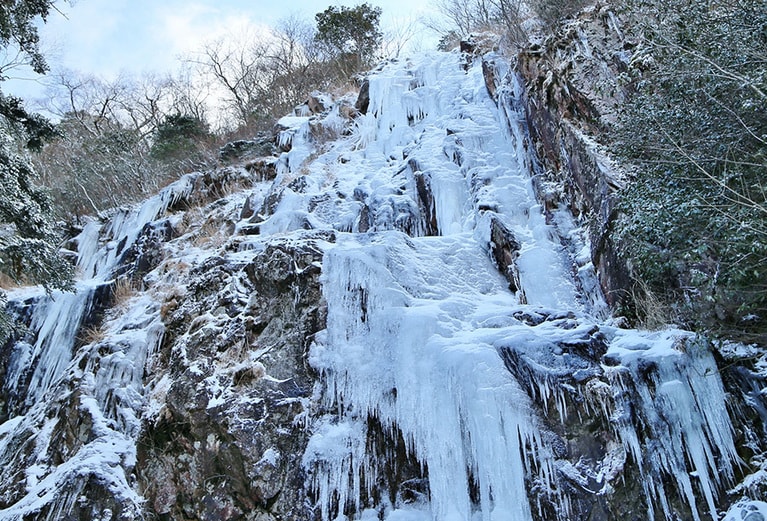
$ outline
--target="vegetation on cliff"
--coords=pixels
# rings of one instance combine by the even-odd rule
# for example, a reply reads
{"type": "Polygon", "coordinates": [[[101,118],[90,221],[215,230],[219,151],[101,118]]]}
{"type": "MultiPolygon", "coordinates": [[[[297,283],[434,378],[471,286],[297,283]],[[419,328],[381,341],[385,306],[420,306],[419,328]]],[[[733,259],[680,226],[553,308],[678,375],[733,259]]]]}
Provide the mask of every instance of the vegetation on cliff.
{"type": "MultiPolygon", "coordinates": [[[[767,159],[767,120],[764,110],[767,76],[767,11],[762,0],[723,0],[712,3],[683,0],[614,0],[598,2],[550,0],[440,0],[435,3],[444,17],[439,26],[445,47],[458,35],[489,29],[503,35],[499,48],[511,56],[519,51],[540,53],[540,37],[566,31],[576,48],[581,28],[569,24],[582,8],[614,17],[615,30],[621,32],[621,47],[595,58],[586,52],[566,58],[561,39],[551,39],[547,57],[552,75],[538,78],[540,86],[550,90],[561,76],[559,98],[570,96],[579,112],[562,116],[573,121],[580,118],[589,132],[632,168],[631,179],[619,193],[618,211],[608,224],[621,261],[631,279],[622,310],[645,324],[670,321],[694,329],[716,330],[745,339],[759,339],[766,329],[767,282],[763,267],[767,258],[767,199],[763,180],[767,159]],[[589,90],[577,77],[584,68],[574,60],[592,60],[595,69],[618,69],[612,85],[589,90]]],[[[59,118],[57,138],[34,157],[35,178],[53,191],[56,216],[67,221],[144,197],[186,172],[218,164],[218,147],[231,140],[262,136],[260,148],[269,147],[275,120],[293,109],[313,88],[338,89],[384,54],[385,38],[379,28],[381,9],[366,3],[351,8],[330,7],[316,14],[314,23],[295,17],[284,20],[268,34],[209,42],[197,55],[186,58],[184,71],[167,77],[121,78],[109,81],[73,71],[58,72],[53,79],[49,111],[59,118]],[[220,105],[211,109],[209,92],[218,91],[220,105]]],[[[47,70],[31,19],[47,16],[54,2],[13,3],[3,9],[0,39],[4,46],[16,46],[37,71],[47,70]]],[[[0,64],[0,73],[15,64],[0,64]]]]}
{"type": "Polygon", "coordinates": [[[712,3],[682,1],[633,3],[631,16],[645,36],[643,48],[635,53],[634,59],[646,65],[632,80],[633,91],[617,130],[620,154],[640,167],[624,193],[618,230],[627,261],[644,294],[653,293],[672,309],[676,317],[690,327],[723,329],[740,335],[764,333],[767,322],[767,195],[764,187],[767,168],[767,117],[764,108],[767,97],[767,12],[763,1],[723,1],[712,3]]]}

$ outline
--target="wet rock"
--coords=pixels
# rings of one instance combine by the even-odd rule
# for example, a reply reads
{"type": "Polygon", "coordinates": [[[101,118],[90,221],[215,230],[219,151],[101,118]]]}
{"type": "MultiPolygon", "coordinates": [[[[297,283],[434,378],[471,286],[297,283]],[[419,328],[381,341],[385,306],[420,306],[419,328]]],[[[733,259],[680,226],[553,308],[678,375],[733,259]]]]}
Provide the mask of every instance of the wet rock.
{"type": "Polygon", "coordinates": [[[424,218],[425,227],[424,234],[427,236],[436,236],[440,234],[437,218],[435,200],[431,188],[431,179],[428,173],[417,170],[413,172],[420,208],[424,218]]]}
{"type": "Polygon", "coordinates": [[[369,106],[370,99],[369,94],[369,80],[365,79],[362,83],[357,99],[355,103],[355,107],[359,112],[361,114],[366,114],[368,110],[369,106]]]}
{"type": "Polygon", "coordinates": [[[516,260],[519,254],[520,246],[512,231],[502,223],[498,217],[494,215],[491,218],[491,228],[490,233],[492,254],[499,271],[505,276],[509,283],[509,289],[513,292],[517,293],[520,303],[526,302],[520,281],[518,268],[516,264],[516,260]]]}

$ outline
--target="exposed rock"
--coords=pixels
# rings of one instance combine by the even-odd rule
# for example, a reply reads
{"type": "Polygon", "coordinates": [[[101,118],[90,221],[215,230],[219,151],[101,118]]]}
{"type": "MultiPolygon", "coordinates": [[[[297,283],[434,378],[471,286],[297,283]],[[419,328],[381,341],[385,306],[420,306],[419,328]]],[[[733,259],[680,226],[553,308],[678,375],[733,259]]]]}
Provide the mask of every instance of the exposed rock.
{"type": "Polygon", "coordinates": [[[460,52],[472,56],[481,56],[497,50],[498,48],[501,37],[497,34],[492,32],[483,32],[469,35],[468,37],[461,40],[459,46],[460,52]]]}
{"type": "Polygon", "coordinates": [[[308,519],[303,507],[303,472],[300,461],[306,437],[299,418],[306,413],[313,380],[303,359],[312,334],[323,327],[318,276],[323,250],[318,241],[332,240],[332,234],[306,235],[301,242],[273,240],[246,265],[215,257],[190,272],[186,298],[166,319],[167,330],[159,362],[149,377],[157,388],[168,387],[158,398],[159,413],[150,422],[139,440],[138,464],[142,491],[155,512],[176,519],[253,519],[259,512],[280,519],[308,519]]]}
{"type": "Polygon", "coordinates": [[[137,240],[125,251],[119,264],[119,268],[115,273],[115,277],[127,276],[138,282],[146,274],[157,266],[163,259],[163,244],[174,238],[175,232],[171,223],[166,219],[146,224],[141,231],[137,240]]]}
{"type": "Polygon", "coordinates": [[[318,91],[313,91],[309,96],[306,103],[310,112],[313,114],[319,114],[324,112],[329,109],[332,102],[328,98],[328,96],[318,91]]]}
{"type": "Polygon", "coordinates": [[[513,232],[504,225],[497,216],[491,216],[491,229],[490,234],[493,257],[499,269],[509,282],[509,289],[513,292],[518,294],[519,303],[526,303],[519,277],[519,271],[515,262],[519,252],[520,245],[514,236],[513,232]]]}
{"type": "Polygon", "coordinates": [[[266,156],[272,156],[275,151],[273,135],[261,134],[256,139],[250,140],[239,140],[228,143],[219,150],[219,161],[223,163],[228,163],[266,156]]]}
{"type": "Polygon", "coordinates": [[[497,89],[498,77],[494,68],[494,64],[491,62],[483,59],[482,64],[483,74],[485,81],[485,85],[491,97],[497,102],[497,89]]]}
{"type": "Polygon", "coordinates": [[[369,94],[369,82],[366,78],[362,83],[357,99],[355,103],[355,108],[362,114],[366,114],[368,110],[370,101],[369,94]]]}
{"type": "Polygon", "coordinates": [[[247,171],[254,175],[256,181],[262,181],[273,180],[276,176],[276,169],[277,159],[272,157],[261,157],[245,162],[244,167],[247,171]]]}
{"type": "Polygon", "coordinates": [[[431,236],[439,235],[439,229],[437,219],[434,197],[431,187],[429,173],[421,171],[420,167],[416,161],[410,159],[408,166],[414,178],[421,212],[423,214],[425,226],[424,235],[431,236]]]}

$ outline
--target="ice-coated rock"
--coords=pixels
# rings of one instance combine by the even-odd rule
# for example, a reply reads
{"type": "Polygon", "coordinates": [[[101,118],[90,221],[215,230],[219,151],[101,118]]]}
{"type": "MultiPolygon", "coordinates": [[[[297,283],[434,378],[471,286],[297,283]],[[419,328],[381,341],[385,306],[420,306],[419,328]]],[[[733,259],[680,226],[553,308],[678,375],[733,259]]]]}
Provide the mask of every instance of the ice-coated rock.
{"type": "MultiPolygon", "coordinates": [[[[558,86],[556,104],[531,115],[519,76],[486,34],[463,53],[433,53],[385,63],[367,76],[356,114],[349,98],[315,97],[314,110],[281,119],[273,157],[251,157],[238,145],[231,147],[228,166],[187,176],[137,207],[115,211],[109,220],[89,222],[75,240],[82,277],[77,293],[47,296],[35,287],[11,291],[10,309],[28,329],[0,350],[0,521],[33,519],[318,521],[352,519],[407,521],[697,520],[758,521],[763,514],[765,417],[763,352],[756,346],[712,345],[679,329],[650,332],[621,328],[611,317],[600,288],[610,286],[579,212],[609,210],[608,193],[554,184],[541,191],[538,149],[546,155],[550,128],[531,129],[541,117],[588,112],[588,103],[564,99],[558,86]]],[[[557,144],[575,135],[564,123],[557,144]]],[[[521,73],[531,74],[533,62],[523,60],[521,73]]]]}

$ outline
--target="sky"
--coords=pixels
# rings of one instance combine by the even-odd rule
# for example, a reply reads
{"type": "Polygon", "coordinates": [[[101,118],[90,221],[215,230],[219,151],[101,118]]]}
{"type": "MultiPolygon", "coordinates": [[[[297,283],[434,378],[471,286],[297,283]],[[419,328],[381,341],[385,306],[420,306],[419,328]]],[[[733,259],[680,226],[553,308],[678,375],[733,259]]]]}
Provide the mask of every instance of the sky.
{"type": "MultiPolygon", "coordinates": [[[[146,72],[168,72],[178,65],[179,57],[197,51],[203,43],[231,34],[241,34],[247,26],[274,26],[281,20],[292,15],[299,15],[312,22],[315,13],[334,5],[353,7],[363,0],[298,0],[294,1],[268,0],[168,0],[74,0],[73,4],[60,0],[55,5],[61,12],[52,12],[46,24],[41,26],[40,33],[44,51],[52,70],[64,68],[111,79],[121,73],[138,74],[146,72]]],[[[431,0],[367,0],[370,4],[382,7],[381,28],[400,26],[424,16],[435,16],[431,0]]],[[[39,78],[31,72],[16,71],[11,80],[3,84],[3,91],[28,99],[42,96],[44,91],[39,78]]],[[[436,38],[421,27],[414,39],[414,45],[425,38],[423,46],[433,46],[436,38]]]]}

